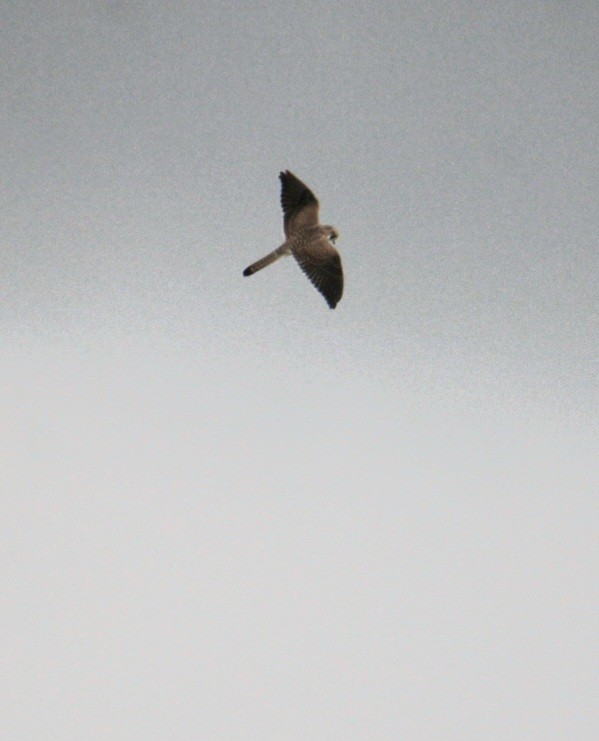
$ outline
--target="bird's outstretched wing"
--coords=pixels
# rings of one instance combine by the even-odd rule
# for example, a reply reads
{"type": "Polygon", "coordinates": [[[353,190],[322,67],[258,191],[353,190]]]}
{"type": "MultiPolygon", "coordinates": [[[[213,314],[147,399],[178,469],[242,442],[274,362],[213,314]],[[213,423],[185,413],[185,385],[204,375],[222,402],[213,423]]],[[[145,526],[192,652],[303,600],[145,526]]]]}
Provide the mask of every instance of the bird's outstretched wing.
{"type": "Polygon", "coordinates": [[[295,231],[319,224],[319,202],[311,190],[288,170],[280,173],[281,187],[281,203],[284,215],[284,227],[285,235],[289,238],[295,231]]]}
{"type": "Polygon", "coordinates": [[[324,297],[330,308],[333,310],[343,295],[343,275],[340,257],[337,251],[325,237],[292,249],[292,253],[305,274],[316,288],[324,297]]]}

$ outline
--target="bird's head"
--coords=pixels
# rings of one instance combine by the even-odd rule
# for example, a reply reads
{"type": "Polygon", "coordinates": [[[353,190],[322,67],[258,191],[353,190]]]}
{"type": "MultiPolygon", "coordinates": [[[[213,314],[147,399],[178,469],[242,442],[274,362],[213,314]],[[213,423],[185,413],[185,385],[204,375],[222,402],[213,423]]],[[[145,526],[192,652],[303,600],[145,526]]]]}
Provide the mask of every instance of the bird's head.
{"type": "Polygon", "coordinates": [[[329,225],[325,225],[321,227],[327,238],[332,244],[335,244],[337,239],[338,239],[339,235],[336,229],[332,226],[329,225]]]}

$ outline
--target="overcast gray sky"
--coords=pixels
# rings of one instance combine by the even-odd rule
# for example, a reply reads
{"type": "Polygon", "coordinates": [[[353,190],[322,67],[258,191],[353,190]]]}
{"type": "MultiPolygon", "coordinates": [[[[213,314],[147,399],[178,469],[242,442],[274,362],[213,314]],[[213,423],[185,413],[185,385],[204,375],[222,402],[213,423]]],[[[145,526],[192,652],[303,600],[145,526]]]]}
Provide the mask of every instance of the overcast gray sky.
{"type": "Polygon", "coordinates": [[[56,2],[2,2],[0,37],[1,174],[0,451],[2,590],[2,739],[568,739],[597,738],[597,527],[598,457],[599,5],[595,2],[229,2],[56,2]],[[321,217],[338,228],[346,285],[343,300],[332,312],[290,258],[246,280],[242,268],[282,242],[278,172],[289,167],[321,200],[321,217]]]}

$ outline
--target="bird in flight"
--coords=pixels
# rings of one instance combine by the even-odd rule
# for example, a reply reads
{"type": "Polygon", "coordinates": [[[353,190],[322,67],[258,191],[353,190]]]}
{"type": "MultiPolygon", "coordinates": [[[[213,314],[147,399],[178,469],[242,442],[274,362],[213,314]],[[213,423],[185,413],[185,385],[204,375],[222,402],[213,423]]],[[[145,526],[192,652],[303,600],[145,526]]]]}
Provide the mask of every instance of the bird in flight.
{"type": "Polygon", "coordinates": [[[242,275],[249,276],[273,263],[282,257],[291,254],[312,283],[323,296],[331,309],[335,308],[343,294],[343,275],[340,256],[334,245],[339,235],[333,226],[319,224],[319,202],[311,190],[287,169],[279,175],[281,183],[281,203],[284,215],[284,231],[286,239],[282,245],[245,269],[242,275]]]}

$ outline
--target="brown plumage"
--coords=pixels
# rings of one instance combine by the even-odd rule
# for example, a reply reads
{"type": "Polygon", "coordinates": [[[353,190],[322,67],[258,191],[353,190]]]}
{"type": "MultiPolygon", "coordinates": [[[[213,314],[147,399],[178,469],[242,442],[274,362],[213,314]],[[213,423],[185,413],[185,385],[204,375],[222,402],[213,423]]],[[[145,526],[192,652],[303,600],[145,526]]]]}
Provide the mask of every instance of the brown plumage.
{"type": "Polygon", "coordinates": [[[266,267],[285,255],[292,254],[311,282],[324,297],[331,309],[335,307],[343,294],[343,275],[340,256],[333,244],[339,235],[333,226],[319,224],[319,203],[312,191],[288,170],[280,173],[281,187],[281,203],[284,215],[284,229],[286,241],[275,250],[246,268],[243,275],[248,276],[266,267]]]}

